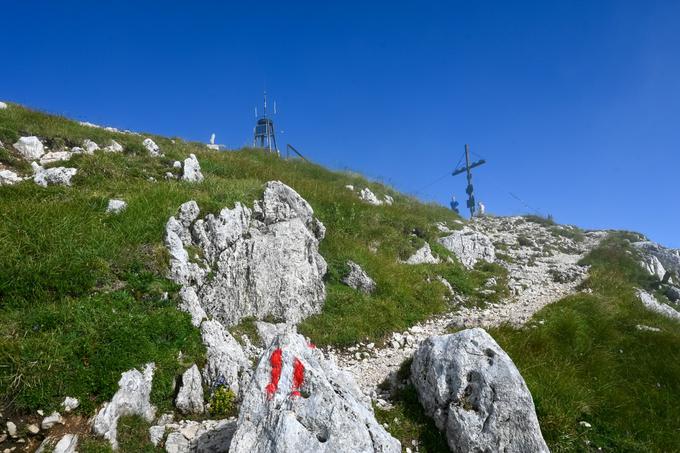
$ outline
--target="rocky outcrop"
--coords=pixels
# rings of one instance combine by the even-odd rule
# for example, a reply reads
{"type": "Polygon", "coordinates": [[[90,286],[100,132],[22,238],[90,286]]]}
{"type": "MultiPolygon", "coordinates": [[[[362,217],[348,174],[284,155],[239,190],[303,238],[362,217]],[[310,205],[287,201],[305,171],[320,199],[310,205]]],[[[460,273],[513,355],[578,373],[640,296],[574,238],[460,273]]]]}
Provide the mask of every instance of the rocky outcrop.
{"type": "Polygon", "coordinates": [[[481,452],[491,451],[514,452],[549,452],[541,433],[531,395],[522,377],[510,358],[483,329],[475,328],[448,335],[431,337],[422,343],[414,356],[411,368],[411,379],[427,415],[433,418],[437,427],[445,432],[448,443],[452,451],[481,452]]]}
{"type": "Polygon", "coordinates": [[[182,383],[176,398],[175,404],[178,410],[184,414],[201,414],[204,410],[204,395],[201,376],[197,366],[195,364],[183,373],[182,378],[182,383]]]}
{"type": "Polygon", "coordinates": [[[420,264],[436,264],[440,263],[439,258],[435,257],[432,253],[429,243],[426,243],[404,262],[407,264],[413,265],[420,264]]]}
{"type": "Polygon", "coordinates": [[[123,211],[127,208],[127,204],[125,201],[116,199],[109,199],[106,211],[108,213],[117,214],[123,211]]]}
{"type": "Polygon", "coordinates": [[[87,154],[94,154],[94,152],[100,149],[99,145],[93,141],[89,139],[85,139],[83,142],[82,148],[84,149],[86,155],[87,154]]]}
{"type": "Polygon", "coordinates": [[[146,138],[143,142],[142,144],[147,150],[150,156],[154,157],[158,157],[162,155],[160,149],[156,143],[151,139],[150,138],[146,138]]]}
{"type": "MultiPolygon", "coordinates": [[[[656,275],[661,281],[664,277],[667,270],[680,275],[680,250],[667,248],[659,244],[649,241],[641,241],[633,243],[641,255],[643,260],[641,264],[651,275],[656,275]]],[[[680,282],[675,282],[676,284],[680,284],[680,282]]]]}
{"type": "Polygon", "coordinates": [[[42,143],[38,137],[32,136],[26,137],[21,137],[17,142],[13,144],[14,149],[27,161],[32,161],[40,158],[45,152],[44,147],[42,143]]]}
{"type": "Polygon", "coordinates": [[[363,201],[364,201],[372,205],[381,205],[382,203],[372,191],[368,188],[365,188],[360,190],[359,198],[363,201]]]}
{"type": "Polygon", "coordinates": [[[400,443],[389,435],[375,419],[370,403],[349,376],[323,357],[322,352],[310,345],[301,335],[289,330],[271,343],[259,363],[242,403],[236,432],[231,442],[230,453],[287,452],[401,452],[400,443]]]}
{"type": "Polygon", "coordinates": [[[645,307],[649,310],[659,314],[663,316],[673,320],[680,321],[680,312],[676,310],[668,305],[664,303],[659,302],[653,295],[643,290],[639,289],[638,292],[638,296],[641,301],[645,307]]]}
{"type": "Polygon", "coordinates": [[[249,376],[250,365],[240,345],[234,338],[218,321],[208,320],[201,323],[201,334],[203,343],[206,348],[206,363],[203,373],[204,380],[209,386],[214,387],[221,385],[226,385],[238,396],[249,376]]]}
{"type": "Polygon", "coordinates": [[[76,168],[57,167],[46,169],[34,162],[33,161],[32,166],[34,172],[33,179],[35,183],[46,188],[49,185],[62,185],[71,186],[71,179],[77,172],[76,168]]]}
{"type": "Polygon", "coordinates": [[[183,167],[182,180],[190,182],[201,182],[204,178],[202,173],[199,162],[194,154],[190,154],[189,158],[184,160],[183,167]]]}
{"type": "Polygon", "coordinates": [[[349,271],[347,275],[343,277],[342,282],[350,287],[366,294],[370,294],[374,292],[376,288],[376,284],[374,280],[370,278],[366,272],[356,263],[352,261],[348,261],[347,264],[349,271]]]}
{"type": "Polygon", "coordinates": [[[483,260],[489,262],[495,262],[495,248],[490,238],[484,234],[466,227],[461,230],[455,231],[448,236],[439,239],[438,242],[450,251],[456,255],[463,265],[467,268],[472,268],[478,261],[483,260]]]}
{"type": "MultiPolygon", "coordinates": [[[[325,297],[325,287],[322,279],[326,272],[326,263],[318,251],[319,241],[324,237],[325,227],[314,217],[312,207],[291,188],[277,181],[267,183],[262,200],[255,202],[252,210],[237,202],[233,209],[225,208],[217,216],[210,214],[198,220],[199,210],[195,202],[187,202],[181,206],[177,217],[171,217],[166,226],[166,243],[171,255],[170,276],[175,282],[194,289],[199,305],[194,304],[192,316],[200,316],[199,307],[208,315],[228,326],[234,325],[247,316],[262,319],[268,316],[295,323],[321,310],[325,297]],[[187,250],[189,246],[200,251],[200,256],[189,256],[187,250]]],[[[188,299],[184,297],[183,306],[189,306],[188,299]]]]}
{"type": "Polygon", "coordinates": [[[143,373],[135,369],[123,373],[118,383],[119,388],[110,402],[104,404],[95,417],[93,423],[93,431],[108,440],[114,449],[118,447],[117,438],[117,424],[120,417],[130,415],[138,415],[150,422],[154,419],[156,409],[149,401],[152,385],[153,374],[155,366],[152,362],[145,366],[143,373]]]}

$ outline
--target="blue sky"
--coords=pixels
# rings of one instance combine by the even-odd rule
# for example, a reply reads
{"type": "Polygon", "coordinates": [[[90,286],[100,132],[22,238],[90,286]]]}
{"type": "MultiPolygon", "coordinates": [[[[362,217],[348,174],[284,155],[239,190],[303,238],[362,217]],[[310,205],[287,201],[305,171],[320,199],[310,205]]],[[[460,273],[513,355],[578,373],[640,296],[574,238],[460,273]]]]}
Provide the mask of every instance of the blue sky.
{"type": "Polygon", "coordinates": [[[234,148],[251,142],[254,110],[265,88],[278,105],[279,143],[290,143],[317,162],[338,169],[353,169],[425,199],[447,203],[452,193],[464,199],[465,176],[447,177],[461,156],[465,143],[489,162],[474,173],[476,194],[494,214],[520,214],[534,209],[559,221],[584,227],[638,230],[667,245],[680,247],[680,1],[444,2],[253,2],[119,1],[115,2],[3,0],[2,5],[0,99],[106,125],[206,141],[213,131],[219,142],[234,148]]]}

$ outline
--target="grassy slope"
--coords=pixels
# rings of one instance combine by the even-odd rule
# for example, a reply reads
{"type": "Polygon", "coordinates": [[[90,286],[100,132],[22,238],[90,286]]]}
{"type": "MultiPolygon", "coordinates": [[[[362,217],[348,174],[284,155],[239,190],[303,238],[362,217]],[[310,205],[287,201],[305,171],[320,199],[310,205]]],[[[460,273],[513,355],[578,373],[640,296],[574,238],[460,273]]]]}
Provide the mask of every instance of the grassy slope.
{"type": "Polygon", "coordinates": [[[519,331],[505,326],[490,332],[513,359],[527,382],[535,401],[543,433],[552,451],[594,451],[600,446],[606,451],[677,451],[680,439],[680,325],[646,310],[636,296],[633,287],[651,288],[652,280],[640,268],[628,244],[618,235],[609,239],[583,260],[592,266],[591,275],[585,286],[592,289],[592,294],[580,294],[566,298],[540,311],[533,319],[542,321],[519,331]],[[659,327],[663,331],[658,333],[636,330],[637,324],[659,327]],[[582,420],[592,424],[590,430],[579,425],[582,420]]]}
{"type": "MultiPolygon", "coordinates": [[[[404,328],[444,309],[445,288],[433,277],[440,273],[460,291],[475,297],[476,290],[496,269],[465,272],[459,265],[407,266],[397,262],[440,234],[433,225],[442,220],[454,227],[457,216],[445,208],[421,203],[354,175],[333,172],[301,161],[287,161],[253,150],[217,153],[202,145],[152,136],[167,157],[151,159],[141,145],[144,136],[120,134],[83,126],[66,119],[13,106],[0,112],[0,138],[7,148],[21,135],[37,135],[52,148],[79,145],[87,137],[104,146],[113,138],[125,146],[125,154],[98,153],[93,156],[74,156],[66,165],[80,169],[72,187],[39,187],[30,182],[0,189],[0,315],[0,399],[18,410],[51,409],[66,395],[81,397],[85,414],[113,394],[121,372],[153,360],[158,364],[153,401],[164,409],[170,406],[173,376],[193,361],[201,362],[203,353],[198,333],[190,326],[187,315],[176,311],[176,288],[163,278],[168,260],[162,243],[165,222],[185,200],[196,199],[204,215],[239,201],[249,204],[260,196],[266,180],[282,180],[308,200],[328,229],[321,246],[321,252],[330,265],[327,280],[328,297],[323,313],[306,321],[300,329],[319,344],[347,344],[366,338],[378,340],[386,333],[404,328]],[[197,154],[207,180],[197,185],[165,180],[162,176],[171,169],[173,160],[186,158],[189,153],[197,154]],[[339,283],[349,258],[361,264],[379,285],[373,296],[365,296],[339,283]],[[380,195],[390,193],[397,199],[394,206],[369,206],[344,187],[347,183],[371,188],[380,195]],[[113,217],[104,213],[108,198],[122,198],[130,204],[126,211],[113,217]],[[180,349],[185,358],[182,364],[175,360],[180,349]],[[369,246],[377,246],[377,253],[369,252],[369,246]],[[161,295],[170,292],[168,301],[161,295]]],[[[5,150],[0,160],[17,168],[15,155],[5,150]]]]}

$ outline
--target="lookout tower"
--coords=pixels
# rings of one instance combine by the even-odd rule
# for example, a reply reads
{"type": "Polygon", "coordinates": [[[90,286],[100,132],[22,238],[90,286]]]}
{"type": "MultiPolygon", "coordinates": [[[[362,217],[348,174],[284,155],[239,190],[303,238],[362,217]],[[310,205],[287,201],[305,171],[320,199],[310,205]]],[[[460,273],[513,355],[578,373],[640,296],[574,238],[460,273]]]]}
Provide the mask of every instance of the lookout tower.
{"type": "MultiPolygon", "coordinates": [[[[257,108],[255,109],[256,121],[256,125],[254,129],[254,136],[253,147],[266,149],[270,152],[279,152],[276,142],[275,131],[273,121],[270,117],[267,116],[267,96],[265,91],[264,94],[263,115],[258,117],[257,108]]],[[[274,114],[276,114],[276,105],[274,102],[274,114]]]]}

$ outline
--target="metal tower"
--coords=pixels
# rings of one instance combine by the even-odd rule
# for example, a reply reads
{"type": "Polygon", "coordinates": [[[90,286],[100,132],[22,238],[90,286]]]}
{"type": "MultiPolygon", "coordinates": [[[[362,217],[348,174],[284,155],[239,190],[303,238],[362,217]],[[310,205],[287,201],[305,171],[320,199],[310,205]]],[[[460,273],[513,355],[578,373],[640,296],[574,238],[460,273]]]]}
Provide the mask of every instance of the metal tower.
{"type": "MultiPolygon", "coordinates": [[[[255,112],[257,121],[254,130],[254,136],[253,147],[266,149],[270,152],[279,152],[276,141],[274,125],[272,119],[267,116],[267,96],[265,91],[264,94],[263,115],[258,117],[256,108],[255,112]]],[[[276,114],[276,104],[274,104],[274,114],[276,114]]]]}

